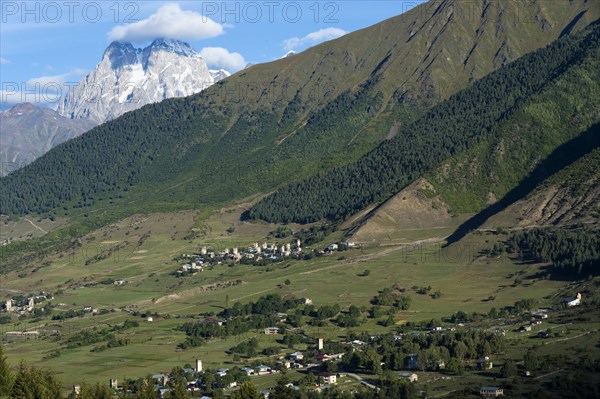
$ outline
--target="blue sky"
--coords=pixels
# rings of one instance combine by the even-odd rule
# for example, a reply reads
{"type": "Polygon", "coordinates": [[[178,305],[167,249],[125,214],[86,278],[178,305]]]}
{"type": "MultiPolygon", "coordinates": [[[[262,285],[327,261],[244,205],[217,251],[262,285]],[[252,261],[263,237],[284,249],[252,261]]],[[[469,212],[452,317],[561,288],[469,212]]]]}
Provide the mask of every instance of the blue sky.
{"type": "Polygon", "coordinates": [[[56,101],[55,91],[58,86],[68,90],[68,84],[74,84],[100,61],[103,52],[113,39],[130,41],[139,48],[149,44],[153,38],[162,37],[187,41],[205,57],[211,69],[224,68],[234,72],[248,63],[260,63],[277,59],[290,50],[301,51],[316,44],[371,25],[411,9],[423,1],[374,1],[362,0],[340,1],[142,1],[80,1],[74,0],[56,1],[46,0],[31,2],[1,0],[0,5],[0,79],[2,83],[2,109],[16,102],[27,101],[50,106],[56,101]]]}

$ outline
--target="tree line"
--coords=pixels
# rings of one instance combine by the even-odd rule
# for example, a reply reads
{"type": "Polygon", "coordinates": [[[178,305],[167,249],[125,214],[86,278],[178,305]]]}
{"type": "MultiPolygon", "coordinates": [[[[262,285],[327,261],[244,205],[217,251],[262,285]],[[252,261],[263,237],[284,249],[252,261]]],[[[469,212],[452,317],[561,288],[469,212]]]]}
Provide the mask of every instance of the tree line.
{"type": "Polygon", "coordinates": [[[600,230],[588,227],[572,228],[548,227],[546,228],[538,228],[512,233],[507,242],[507,251],[516,255],[523,261],[532,261],[538,263],[551,263],[552,271],[560,275],[575,277],[579,277],[600,273],[600,230]]]}

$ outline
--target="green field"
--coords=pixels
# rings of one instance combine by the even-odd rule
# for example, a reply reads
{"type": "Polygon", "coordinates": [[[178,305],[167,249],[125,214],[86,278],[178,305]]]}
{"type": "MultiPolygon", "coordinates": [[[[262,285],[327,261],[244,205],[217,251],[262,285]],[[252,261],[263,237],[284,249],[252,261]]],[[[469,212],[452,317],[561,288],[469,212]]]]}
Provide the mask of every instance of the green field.
{"type": "MultiPolygon", "coordinates": [[[[172,259],[180,254],[197,252],[200,246],[228,247],[249,245],[256,241],[276,241],[269,234],[276,226],[238,222],[239,212],[235,209],[216,212],[208,217],[197,216],[194,212],[135,216],[86,236],[77,252],[50,259],[49,265],[24,274],[12,273],[4,277],[2,284],[3,295],[18,293],[59,292],[51,302],[57,306],[55,313],[90,306],[111,311],[106,314],[54,321],[43,319],[35,323],[30,320],[1,325],[2,331],[39,331],[43,336],[37,339],[9,338],[6,347],[9,362],[16,364],[22,359],[30,363],[47,367],[57,372],[65,388],[81,381],[104,382],[109,378],[137,377],[168,370],[177,365],[193,364],[196,358],[202,358],[206,367],[215,368],[232,364],[233,356],[224,352],[249,337],[258,336],[261,348],[275,345],[292,352],[274,338],[258,331],[224,340],[214,340],[202,347],[185,350],[176,348],[186,337],[177,327],[204,312],[219,312],[228,304],[255,300],[268,293],[311,298],[316,306],[337,303],[344,309],[351,304],[367,308],[378,291],[393,284],[406,288],[413,301],[410,309],[394,315],[397,324],[448,317],[457,311],[482,312],[511,305],[518,299],[536,298],[542,306],[556,301],[551,297],[567,283],[534,278],[539,267],[518,265],[505,257],[493,259],[480,256],[479,251],[490,246],[498,237],[490,235],[471,235],[458,244],[445,249],[440,242],[423,245],[393,245],[366,247],[314,258],[308,261],[290,260],[266,266],[234,265],[219,265],[192,276],[177,278],[172,274],[179,264],[172,259]],[[122,337],[129,339],[129,345],[98,352],[90,352],[97,344],[71,349],[64,348],[64,340],[78,331],[113,326],[127,319],[139,321],[140,326],[123,332],[122,337]],[[433,291],[442,291],[439,299],[415,293],[414,286],[431,286],[433,291]],[[86,261],[116,245],[122,245],[105,259],[86,265],[86,261]],[[125,310],[159,314],[152,323],[125,310]],[[125,279],[127,284],[120,286],[98,283],[106,278],[125,279]],[[191,240],[185,238],[191,230],[203,233],[191,240]],[[231,235],[225,230],[233,225],[236,229],[231,235]],[[239,282],[237,285],[226,286],[226,282],[239,282]],[[369,276],[358,276],[368,269],[369,276]],[[517,276],[523,281],[515,285],[517,276]],[[288,278],[291,285],[282,284],[288,278]]],[[[350,330],[331,325],[323,328],[306,326],[306,335],[336,340],[346,335],[350,330]]],[[[351,330],[378,333],[390,330],[367,318],[365,323],[351,330]]],[[[255,359],[241,359],[239,366],[252,363],[255,359]]],[[[314,247],[319,249],[332,242],[327,240],[314,247]]],[[[440,389],[447,389],[445,380],[440,389]]],[[[265,377],[265,387],[271,381],[265,377]]]]}

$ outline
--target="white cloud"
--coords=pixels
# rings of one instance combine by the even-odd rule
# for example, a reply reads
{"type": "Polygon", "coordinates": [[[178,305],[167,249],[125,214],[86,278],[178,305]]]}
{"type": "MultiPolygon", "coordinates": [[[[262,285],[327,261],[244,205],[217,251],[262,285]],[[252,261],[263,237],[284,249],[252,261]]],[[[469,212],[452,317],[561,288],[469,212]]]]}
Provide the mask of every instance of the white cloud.
{"type": "Polygon", "coordinates": [[[206,47],[201,50],[200,54],[205,60],[210,67],[217,68],[222,68],[227,70],[230,72],[236,72],[242,69],[246,66],[246,62],[244,58],[240,53],[234,52],[230,52],[226,49],[221,47],[206,47]]]}
{"type": "Polygon", "coordinates": [[[47,86],[58,85],[63,86],[67,82],[77,82],[81,77],[87,73],[87,71],[83,69],[77,68],[63,74],[53,75],[46,75],[29,79],[26,83],[28,86],[32,87],[38,84],[41,86],[47,86]]]}
{"type": "MultiPolygon", "coordinates": [[[[22,102],[22,96],[20,91],[8,90],[0,90],[0,108],[6,108],[8,104],[8,106],[22,102]]],[[[10,86],[8,87],[11,89],[13,88],[10,86]]]]}
{"type": "Polygon", "coordinates": [[[10,64],[9,63],[11,62],[7,59],[2,57],[0,57],[0,65],[10,64]]]}
{"type": "Polygon", "coordinates": [[[73,85],[79,81],[81,77],[88,72],[82,69],[77,68],[65,73],[56,75],[46,75],[32,78],[23,83],[15,82],[3,82],[3,86],[4,90],[0,91],[0,101],[1,105],[29,102],[41,106],[56,106],[58,99],[72,89],[73,85]]]}
{"type": "Polygon", "coordinates": [[[285,51],[289,51],[305,46],[310,46],[326,41],[338,38],[348,33],[348,32],[342,29],[338,28],[331,28],[325,28],[318,31],[312,32],[301,38],[297,37],[293,37],[284,41],[283,43],[283,47],[285,51]]]}
{"type": "Polygon", "coordinates": [[[140,41],[151,40],[157,38],[163,38],[185,40],[194,40],[210,38],[218,36],[224,33],[224,26],[194,11],[185,11],[180,8],[179,4],[175,3],[170,3],[162,6],[152,15],[146,19],[126,25],[115,26],[108,34],[110,40],[129,41],[140,41]]]}

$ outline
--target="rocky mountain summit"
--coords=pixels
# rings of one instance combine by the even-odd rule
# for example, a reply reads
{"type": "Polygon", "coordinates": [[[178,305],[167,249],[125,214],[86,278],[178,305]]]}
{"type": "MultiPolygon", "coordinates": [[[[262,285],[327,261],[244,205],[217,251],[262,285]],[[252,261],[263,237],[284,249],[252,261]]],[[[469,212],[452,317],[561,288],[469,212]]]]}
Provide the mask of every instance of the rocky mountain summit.
{"type": "Polygon", "coordinates": [[[115,42],[110,44],[96,68],[81,80],[78,85],[60,100],[58,108],[59,114],[71,119],[87,119],[100,123],[116,118],[126,112],[134,110],[150,103],[159,102],[168,98],[189,96],[205,89],[221,79],[228,77],[230,73],[223,70],[211,71],[202,57],[188,44],[176,40],[158,39],[145,48],[135,48],[131,43],[115,42]]]}

